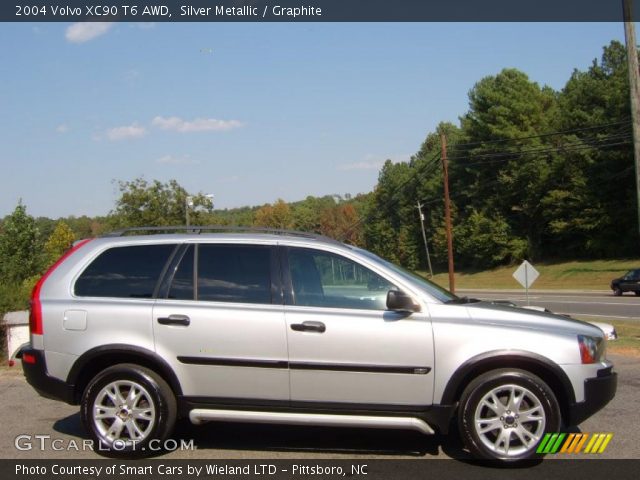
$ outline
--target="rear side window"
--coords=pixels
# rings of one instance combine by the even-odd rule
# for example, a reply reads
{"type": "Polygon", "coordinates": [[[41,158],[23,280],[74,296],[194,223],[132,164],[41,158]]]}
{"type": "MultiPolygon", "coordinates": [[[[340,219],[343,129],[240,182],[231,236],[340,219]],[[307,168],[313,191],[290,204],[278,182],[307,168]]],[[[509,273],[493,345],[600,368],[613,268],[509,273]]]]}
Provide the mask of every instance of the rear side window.
{"type": "Polygon", "coordinates": [[[210,301],[271,304],[271,275],[270,262],[271,248],[267,246],[241,245],[228,245],[200,244],[198,250],[197,299],[201,301],[210,301]]]}
{"type": "Polygon", "coordinates": [[[74,291],[76,296],[89,297],[146,298],[152,298],[154,290],[160,275],[169,257],[176,245],[140,245],[112,248],[99,255],[84,271],[75,283],[74,291]]]}

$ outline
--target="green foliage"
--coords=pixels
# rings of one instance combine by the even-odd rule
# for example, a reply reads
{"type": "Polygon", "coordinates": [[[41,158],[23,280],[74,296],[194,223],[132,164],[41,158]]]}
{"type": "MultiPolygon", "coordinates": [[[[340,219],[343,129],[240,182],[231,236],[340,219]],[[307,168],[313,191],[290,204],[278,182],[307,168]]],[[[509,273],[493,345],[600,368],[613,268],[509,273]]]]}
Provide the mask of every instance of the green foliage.
{"type": "Polygon", "coordinates": [[[536,82],[531,82],[525,74],[514,69],[505,69],[497,75],[484,78],[476,84],[469,94],[470,110],[461,120],[465,142],[475,144],[470,148],[453,150],[451,162],[457,164],[451,177],[452,191],[468,190],[464,210],[470,212],[464,217],[470,220],[472,212],[488,209],[498,212],[500,218],[508,219],[515,232],[527,240],[529,256],[533,257],[540,253],[543,222],[539,206],[546,191],[551,172],[551,159],[546,155],[519,157],[518,152],[543,147],[544,138],[527,138],[548,132],[556,106],[556,95],[550,88],[541,88],[536,82]],[[518,141],[504,143],[497,146],[502,155],[495,156],[496,146],[493,142],[497,139],[518,141]]]}
{"type": "Polygon", "coordinates": [[[118,181],[120,196],[116,202],[116,206],[107,219],[107,224],[110,229],[141,226],[171,226],[184,225],[186,221],[186,209],[189,208],[190,224],[195,225],[201,224],[206,214],[213,211],[212,202],[202,193],[190,197],[191,203],[187,206],[188,193],[175,179],[165,183],[155,180],[148,182],[143,178],[137,178],[131,181],[118,181]],[[198,207],[203,208],[205,212],[198,211],[198,207]]]}
{"type": "Polygon", "coordinates": [[[44,250],[48,263],[51,264],[55,262],[63,253],[71,247],[75,239],[75,236],[71,229],[64,221],[60,220],[56,225],[55,228],[44,245],[44,250]]]}
{"type": "MultiPolygon", "coordinates": [[[[0,235],[0,319],[7,311],[23,310],[28,308],[29,297],[45,261],[41,253],[40,235],[34,218],[27,214],[26,208],[20,201],[14,211],[4,219],[0,235]]],[[[4,338],[0,336],[0,352],[4,346],[4,338]]]]}
{"type": "Polygon", "coordinates": [[[472,210],[466,222],[460,224],[455,232],[457,258],[462,263],[473,268],[484,268],[499,264],[510,263],[523,260],[526,256],[527,246],[526,240],[512,236],[510,225],[498,212],[491,215],[472,210]]]}
{"type": "Polygon", "coordinates": [[[633,171],[633,153],[631,148],[614,144],[622,141],[624,133],[629,129],[624,125],[613,125],[607,129],[583,130],[590,127],[609,123],[630,117],[628,77],[625,47],[618,42],[612,42],[604,51],[600,62],[595,60],[587,71],[575,71],[558,97],[559,112],[555,119],[555,128],[559,130],[583,129],[566,137],[567,141],[577,141],[586,143],[603,142],[610,137],[609,148],[585,149],[556,156],[552,165],[552,174],[545,197],[541,202],[542,212],[547,223],[545,239],[550,251],[563,248],[587,256],[607,257],[613,255],[631,255],[637,252],[637,234],[636,189],[633,171]]]}
{"type": "Polygon", "coordinates": [[[41,266],[41,255],[38,247],[39,233],[34,218],[27,214],[25,206],[20,202],[12,213],[4,220],[0,240],[0,283],[9,284],[20,284],[27,278],[36,274],[41,266]]]}
{"type": "Polygon", "coordinates": [[[326,196],[320,198],[309,196],[303,201],[291,204],[293,219],[293,223],[297,229],[304,231],[321,233],[321,228],[320,219],[323,211],[334,208],[336,204],[335,198],[331,196],[326,196]]]}
{"type": "Polygon", "coordinates": [[[29,284],[25,283],[18,285],[12,285],[4,283],[0,283],[0,316],[3,316],[5,312],[24,310],[28,308],[30,295],[32,289],[29,288],[29,284]]]}

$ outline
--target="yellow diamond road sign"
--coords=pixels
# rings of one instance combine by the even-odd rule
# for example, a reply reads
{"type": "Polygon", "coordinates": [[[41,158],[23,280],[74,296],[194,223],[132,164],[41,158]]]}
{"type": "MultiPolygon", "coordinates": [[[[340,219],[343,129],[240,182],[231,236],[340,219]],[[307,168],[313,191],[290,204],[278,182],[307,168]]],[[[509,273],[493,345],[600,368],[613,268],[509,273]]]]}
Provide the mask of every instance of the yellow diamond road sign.
{"type": "Polygon", "coordinates": [[[539,273],[529,262],[525,260],[518,268],[513,274],[513,276],[524,288],[528,289],[535,281],[538,277],[539,273]]]}

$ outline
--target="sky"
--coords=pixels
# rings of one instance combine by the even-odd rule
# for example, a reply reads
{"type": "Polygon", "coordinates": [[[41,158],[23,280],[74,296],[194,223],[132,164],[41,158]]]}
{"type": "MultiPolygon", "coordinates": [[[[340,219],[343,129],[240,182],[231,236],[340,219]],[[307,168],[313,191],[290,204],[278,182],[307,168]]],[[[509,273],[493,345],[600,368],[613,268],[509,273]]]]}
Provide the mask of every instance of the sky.
{"type": "Polygon", "coordinates": [[[32,23],[2,23],[0,35],[0,217],[10,213],[21,199],[32,216],[106,215],[113,208],[118,195],[117,182],[139,178],[177,181],[190,193],[213,194],[216,209],[304,199],[307,195],[354,194],[372,191],[384,160],[404,161],[417,152],[426,136],[442,121],[456,122],[468,109],[468,92],[478,80],[508,67],[518,68],[539,84],[561,89],[575,68],[585,71],[611,40],[624,41],[623,23],[199,23],[116,23],[110,24],[32,23]]]}

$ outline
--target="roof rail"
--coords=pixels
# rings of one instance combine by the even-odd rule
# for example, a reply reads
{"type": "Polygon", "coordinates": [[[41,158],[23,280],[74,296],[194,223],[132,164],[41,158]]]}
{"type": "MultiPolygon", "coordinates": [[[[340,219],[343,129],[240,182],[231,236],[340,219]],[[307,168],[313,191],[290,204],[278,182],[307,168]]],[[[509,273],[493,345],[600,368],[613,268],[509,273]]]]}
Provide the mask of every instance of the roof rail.
{"type": "Polygon", "coordinates": [[[118,230],[104,234],[102,237],[121,237],[131,233],[157,232],[162,232],[173,233],[182,232],[194,234],[200,234],[204,232],[246,233],[261,233],[277,235],[287,235],[320,240],[332,243],[342,243],[337,240],[326,236],[314,233],[292,230],[263,227],[243,226],[211,225],[206,226],[165,226],[131,227],[118,230]]]}

